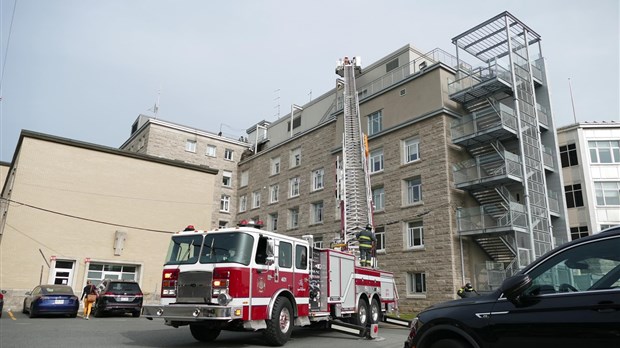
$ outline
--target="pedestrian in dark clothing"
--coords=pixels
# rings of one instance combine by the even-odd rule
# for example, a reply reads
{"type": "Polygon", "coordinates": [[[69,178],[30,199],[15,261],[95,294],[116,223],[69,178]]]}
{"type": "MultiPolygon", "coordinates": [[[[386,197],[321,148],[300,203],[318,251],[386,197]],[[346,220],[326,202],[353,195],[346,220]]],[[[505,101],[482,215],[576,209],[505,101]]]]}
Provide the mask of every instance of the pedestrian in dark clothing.
{"type": "Polygon", "coordinates": [[[479,296],[479,294],[473,287],[471,283],[466,283],[465,286],[464,286],[457,291],[457,295],[463,298],[478,296],[479,296]]]}
{"type": "Polygon", "coordinates": [[[93,304],[96,301],[97,293],[96,287],[94,286],[90,280],[88,279],[87,284],[84,288],[80,299],[84,301],[84,311],[83,315],[84,319],[89,320],[89,316],[91,312],[93,304]]]}
{"type": "Polygon", "coordinates": [[[356,237],[359,243],[360,257],[360,265],[368,267],[372,266],[371,260],[372,254],[373,242],[376,242],[376,237],[372,231],[372,225],[368,224],[365,229],[357,233],[356,237]]]}

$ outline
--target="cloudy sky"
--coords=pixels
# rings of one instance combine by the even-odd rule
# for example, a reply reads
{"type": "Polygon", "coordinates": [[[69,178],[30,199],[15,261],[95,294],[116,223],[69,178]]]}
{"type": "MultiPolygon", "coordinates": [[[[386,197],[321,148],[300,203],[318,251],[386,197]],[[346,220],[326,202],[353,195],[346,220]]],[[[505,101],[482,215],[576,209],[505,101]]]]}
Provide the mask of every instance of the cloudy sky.
{"type": "Polygon", "coordinates": [[[21,130],[25,129],[118,148],[128,137],[131,125],[140,113],[152,115],[152,108],[160,93],[158,118],[235,137],[245,134],[245,129],[262,120],[274,120],[286,114],[292,103],[301,105],[331,89],[335,85],[334,62],[342,56],[362,56],[362,63],[369,64],[409,43],[424,52],[439,48],[454,54],[453,37],[507,9],[542,37],[543,54],[548,62],[554,114],[559,127],[574,121],[568,82],[570,77],[577,121],[620,120],[620,9],[618,0],[535,0],[505,1],[495,0],[443,1],[395,0],[376,1],[294,0],[213,1],[191,0],[1,0],[1,43],[0,160],[10,162],[21,130]]]}

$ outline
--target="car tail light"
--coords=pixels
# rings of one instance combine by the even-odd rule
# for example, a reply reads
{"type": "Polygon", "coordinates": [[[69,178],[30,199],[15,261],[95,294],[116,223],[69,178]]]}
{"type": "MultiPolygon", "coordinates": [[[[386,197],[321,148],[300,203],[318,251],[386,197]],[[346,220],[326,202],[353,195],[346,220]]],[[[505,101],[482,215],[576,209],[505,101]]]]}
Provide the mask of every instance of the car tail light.
{"type": "Polygon", "coordinates": [[[176,297],[176,287],[178,279],[179,273],[179,269],[164,269],[162,275],[162,282],[161,297],[171,298],[176,297]]]}

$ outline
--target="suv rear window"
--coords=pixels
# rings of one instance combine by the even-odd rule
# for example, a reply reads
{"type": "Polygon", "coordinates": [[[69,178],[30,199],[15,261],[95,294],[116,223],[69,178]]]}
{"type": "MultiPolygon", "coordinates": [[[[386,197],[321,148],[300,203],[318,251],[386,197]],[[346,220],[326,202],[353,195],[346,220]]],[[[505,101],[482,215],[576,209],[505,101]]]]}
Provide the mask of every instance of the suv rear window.
{"type": "Polygon", "coordinates": [[[137,283],[128,283],[122,282],[114,283],[115,282],[111,283],[107,290],[111,292],[129,292],[136,293],[140,292],[140,289],[137,283]]]}

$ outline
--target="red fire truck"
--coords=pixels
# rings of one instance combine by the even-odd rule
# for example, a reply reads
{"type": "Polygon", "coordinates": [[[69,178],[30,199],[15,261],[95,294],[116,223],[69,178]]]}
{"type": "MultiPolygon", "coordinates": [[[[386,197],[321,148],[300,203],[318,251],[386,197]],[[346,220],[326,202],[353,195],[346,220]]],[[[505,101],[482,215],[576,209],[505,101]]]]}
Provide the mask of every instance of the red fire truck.
{"type": "Polygon", "coordinates": [[[313,247],[312,236],[297,238],[263,230],[257,225],[240,224],[237,228],[226,228],[209,231],[184,231],[173,235],[162,274],[161,305],[148,305],[143,307],[143,314],[147,319],[164,318],[165,324],[175,327],[188,325],[194,338],[200,341],[211,341],[216,339],[222,330],[263,330],[266,341],[273,345],[284,345],[290,337],[293,327],[322,323],[333,328],[362,333],[367,327],[380,321],[383,314],[395,311],[397,304],[396,287],[391,273],[357,265],[353,254],[332,249],[313,247]]]}

